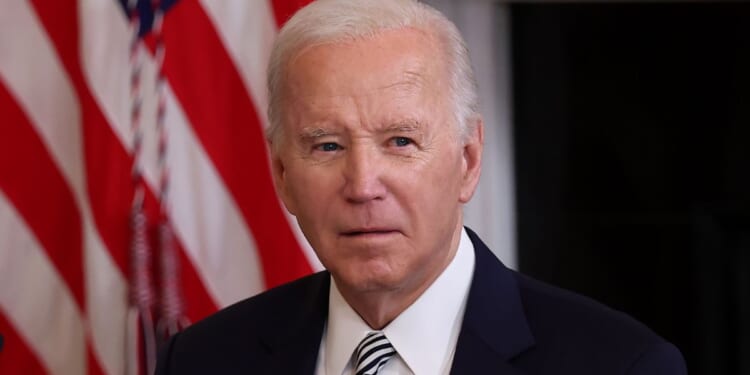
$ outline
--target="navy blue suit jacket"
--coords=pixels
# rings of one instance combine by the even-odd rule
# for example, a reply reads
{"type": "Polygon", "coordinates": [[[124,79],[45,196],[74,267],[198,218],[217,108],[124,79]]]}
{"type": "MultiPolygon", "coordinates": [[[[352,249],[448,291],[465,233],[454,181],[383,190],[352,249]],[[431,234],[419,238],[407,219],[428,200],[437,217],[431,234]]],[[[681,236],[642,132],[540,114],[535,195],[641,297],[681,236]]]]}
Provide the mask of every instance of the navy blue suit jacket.
{"type": "MultiPolygon", "coordinates": [[[[610,309],[590,299],[536,281],[506,268],[471,230],[467,230],[475,248],[476,264],[451,373],[460,374],[686,374],[684,360],[677,349],[643,325],[624,314],[610,309]]],[[[183,332],[174,336],[160,351],[156,374],[314,374],[319,346],[327,317],[330,276],[327,272],[320,272],[237,303],[195,324],[183,332]]]]}

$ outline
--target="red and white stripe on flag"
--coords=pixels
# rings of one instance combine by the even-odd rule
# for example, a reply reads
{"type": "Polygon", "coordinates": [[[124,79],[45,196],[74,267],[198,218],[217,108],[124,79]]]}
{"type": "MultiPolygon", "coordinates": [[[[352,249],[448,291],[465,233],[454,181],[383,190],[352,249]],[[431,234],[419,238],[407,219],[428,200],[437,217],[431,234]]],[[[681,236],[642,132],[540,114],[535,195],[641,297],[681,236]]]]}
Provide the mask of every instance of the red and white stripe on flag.
{"type": "MultiPolygon", "coordinates": [[[[131,176],[135,157],[133,146],[130,45],[132,29],[122,3],[115,0],[7,0],[0,11],[0,334],[5,339],[0,354],[0,374],[122,374],[139,372],[128,353],[128,319],[131,230],[129,220],[135,189],[131,176]]],[[[321,267],[274,195],[262,132],[265,121],[265,68],[278,25],[308,0],[205,1],[183,0],[169,6],[161,28],[165,50],[163,69],[166,82],[163,93],[164,121],[168,145],[169,193],[164,203],[158,201],[159,185],[156,76],[158,65],[148,36],[137,46],[142,54],[140,128],[143,137],[138,162],[141,167],[145,214],[155,223],[162,203],[170,220],[179,267],[185,318],[194,322],[227,305],[321,267]]]]}

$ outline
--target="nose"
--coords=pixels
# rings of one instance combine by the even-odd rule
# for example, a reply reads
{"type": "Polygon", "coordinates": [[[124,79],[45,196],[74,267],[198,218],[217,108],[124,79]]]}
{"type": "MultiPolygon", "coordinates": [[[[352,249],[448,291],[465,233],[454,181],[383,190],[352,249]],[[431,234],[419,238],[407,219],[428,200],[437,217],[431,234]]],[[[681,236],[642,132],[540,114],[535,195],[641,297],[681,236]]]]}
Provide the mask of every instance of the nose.
{"type": "Polygon", "coordinates": [[[345,185],[343,190],[343,194],[346,200],[351,203],[365,203],[376,200],[381,200],[385,197],[386,189],[382,180],[384,169],[384,161],[376,147],[365,145],[354,145],[348,150],[345,160],[344,173],[345,185]]]}

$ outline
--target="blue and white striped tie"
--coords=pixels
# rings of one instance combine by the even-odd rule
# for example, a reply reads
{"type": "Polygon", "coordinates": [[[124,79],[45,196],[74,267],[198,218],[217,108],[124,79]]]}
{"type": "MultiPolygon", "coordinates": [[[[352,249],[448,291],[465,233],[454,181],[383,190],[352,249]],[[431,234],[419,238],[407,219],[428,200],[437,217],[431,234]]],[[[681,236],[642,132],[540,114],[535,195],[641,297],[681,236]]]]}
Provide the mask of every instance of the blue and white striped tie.
{"type": "Polygon", "coordinates": [[[395,353],[394,348],[381,331],[375,331],[367,334],[357,347],[355,353],[357,358],[355,375],[375,375],[395,353]]]}

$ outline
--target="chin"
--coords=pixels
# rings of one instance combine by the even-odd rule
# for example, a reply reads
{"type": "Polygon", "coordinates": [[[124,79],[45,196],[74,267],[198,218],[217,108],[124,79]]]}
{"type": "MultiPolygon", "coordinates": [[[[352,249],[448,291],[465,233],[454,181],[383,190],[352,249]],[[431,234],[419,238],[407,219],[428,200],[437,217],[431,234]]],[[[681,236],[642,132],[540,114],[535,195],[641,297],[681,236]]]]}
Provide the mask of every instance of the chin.
{"type": "Polygon", "coordinates": [[[389,268],[385,269],[375,266],[371,266],[364,269],[356,267],[349,268],[349,272],[336,279],[339,284],[344,283],[349,290],[360,292],[372,292],[397,290],[403,282],[403,277],[389,268]]]}

